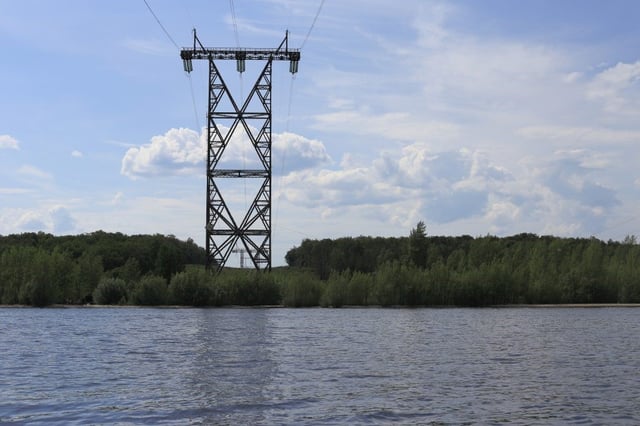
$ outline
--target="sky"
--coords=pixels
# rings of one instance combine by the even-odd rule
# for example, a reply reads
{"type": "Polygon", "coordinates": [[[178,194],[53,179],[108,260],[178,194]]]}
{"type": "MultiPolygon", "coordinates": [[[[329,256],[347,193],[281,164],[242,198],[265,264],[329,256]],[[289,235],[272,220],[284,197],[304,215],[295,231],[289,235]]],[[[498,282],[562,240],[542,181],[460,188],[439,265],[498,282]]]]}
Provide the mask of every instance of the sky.
{"type": "MultiPolygon", "coordinates": [[[[143,0],[86,1],[0,0],[0,235],[41,231],[61,235],[102,231],[130,234],[164,234],[205,245],[207,61],[195,61],[192,74],[184,73],[177,46],[191,47],[193,27],[206,47],[276,48],[289,30],[289,46],[302,49],[298,74],[290,75],[286,61],[273,66],[273,153],[272,236],[273,266],[283,265],[286,252],[303,240],[352,236],[406,236],[419,220],[425,222],[428,235],[506,236],[521,233],[620,240],[640,233],[640,26],[640,1],[528,0],[439,1],[421,0],[233,0],[146,0],[167,32],[162,29],[143,0]]],[[[235,98],[243,99],[257,78],[256,62],[248,63],[246,73],[238,74],[230,60],[219,67],[235,98]]],[[[228,200],[240,211],[253,199],[253,184],[234,180],[228,200]]],[[[252,149],[240,135],[228,147],[229,162],[252,164],[252,149]]]]}

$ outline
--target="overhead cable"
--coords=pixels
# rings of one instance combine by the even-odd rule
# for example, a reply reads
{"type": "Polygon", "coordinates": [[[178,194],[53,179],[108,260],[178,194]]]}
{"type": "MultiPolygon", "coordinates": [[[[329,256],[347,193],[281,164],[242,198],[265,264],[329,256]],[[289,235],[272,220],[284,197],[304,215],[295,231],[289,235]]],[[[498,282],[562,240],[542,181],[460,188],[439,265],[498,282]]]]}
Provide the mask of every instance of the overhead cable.
{"type": "Polygon", "coordinates": [[[236,46],[238,48],[240,47],[239,36],[237,22],[235,11],[234,2],[233,0],[229,0],[230,7],[232,19],[232,23],[233,23],[236,46]]]}
{"type": "Polygon", "coordinates": [[[315,16],[304,40],[300,47],[301,51],[309,38],[312,31],[320,14],[325,1],[326,0],[321,0],[321,1],[315,16]]]}
{"type": "Polygon", "coordinates": [[[147,1],[148,0],[143,0],[146,6],[156,21],[167,37],[173,44],[176,48],[181,49],[163,25],[147,1]]]}

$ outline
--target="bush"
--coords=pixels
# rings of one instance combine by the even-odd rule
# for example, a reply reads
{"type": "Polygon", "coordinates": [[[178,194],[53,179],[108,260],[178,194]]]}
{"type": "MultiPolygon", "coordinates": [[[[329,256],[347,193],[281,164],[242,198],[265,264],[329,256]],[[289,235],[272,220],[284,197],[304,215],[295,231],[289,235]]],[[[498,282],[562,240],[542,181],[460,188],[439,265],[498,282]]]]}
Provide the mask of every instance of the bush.
{"type": "Polygon", "coordinates": [[[175,274],[172,278],[169,287],[169,299],[171,304],[190,306],[198,306],[217,305],[221,304],[221,298],[219,292],[214,287],[212,274],[202,269],[187,269],[186,271],[175,274]]]}
{"type": "Polygon", "coordinates": [[[350,305],[368,305],[370,297],[370,289],[372,285],[372,274],[359,272],[354,272],[349,282],[348,289],[347,299],[346,303],[350,305]]]}
{"type": "Polygon", "coordinates": [[[323,292],[323,283],[310,272],[292,271],[288,271],[279,278],[279,283],[282,305],[289,307],[301,307],[318,306],[320,302],[320,298],[323,292]]]}
{"type": "Polygon", "coordinates": [[[376,272],[374,279],[374,297],[376,302],[382,306],[399,305],[406,304],[407,300],[408,275],[407,267],[398,261],[394,261],[383,264],[376,272]]]}
{"type": "Polygon", "coordinates": [[[326,307],[330,306],[337,308],[343,306],[347,300],[349,283],[351,279],[351,274],[349,270],[342,272],[332,272],[330,275],[328,280],[325,285],[323,294],[322,295],[320,301],[321,306],[326,307]]]}
{"type": "Polygon", "coordinates": [[[163,277],[154,275],[148,275],[143,277],[142,277],[135,287],[132,298],[132,302],[137,305],[163,305],[167,303],[168,297],[168,292],[166,280],[163,277]]]}
{"type": "Polygon", "coordinates": [[[94,303],[102,305],[124,304],[127,300],[127,290],[125,280],[118,278],[102,278],[93,292],[93,299],[94,303]]]}

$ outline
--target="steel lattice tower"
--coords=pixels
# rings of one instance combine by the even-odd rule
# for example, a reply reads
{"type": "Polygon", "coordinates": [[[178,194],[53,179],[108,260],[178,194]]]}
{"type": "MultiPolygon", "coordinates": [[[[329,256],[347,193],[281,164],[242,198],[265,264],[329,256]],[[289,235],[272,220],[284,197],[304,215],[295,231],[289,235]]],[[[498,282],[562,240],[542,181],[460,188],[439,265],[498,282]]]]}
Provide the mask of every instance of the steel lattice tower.
{"type": "Polygon", "coordinates": [[[288,49],[288,34],[277,49],[205,48],[197,37],[194,29],[193,48],[182,48],[180,53],[186,73],[193,70],[192,59],[205,59],[209,61],[209,90],[207,120],[207,178],[206,235],[207,269],[222,270],[238,242],[242,245],[257,270],[271,270],[272,146],[271,76],[273,60],[290,60],[289,72],[297,73],[300,56],[299,49],[288,49]],[[245,60],[257,60],[266,62],[253,87],[241,106],[236,102],[216,65],[215,60],[236,60],[237,72],[245,72],[245,60]],[[254,169],[222,169],[217,166],[233,135],[239,127],[244,130],[257,154],[261,167],[254,169]],[[220,189],[221,179],[258,179],[261,183],[253,201],[240,220],[234,217],[220,189]],[[229,129],[224,128],[223,122],[230,123],[229,129]]]}

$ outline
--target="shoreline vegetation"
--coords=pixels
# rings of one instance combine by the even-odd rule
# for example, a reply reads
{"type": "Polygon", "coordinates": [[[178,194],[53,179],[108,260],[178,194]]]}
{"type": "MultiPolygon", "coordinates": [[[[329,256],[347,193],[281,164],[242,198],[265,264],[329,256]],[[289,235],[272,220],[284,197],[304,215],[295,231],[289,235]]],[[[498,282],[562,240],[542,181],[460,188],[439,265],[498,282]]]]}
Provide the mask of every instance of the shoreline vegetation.
{"type": "MultiPolygon", "coordinates": [[[[474,307],[464,306],[435,306],[430,305],[418,306],[417,305],[411,306],[401,305],[393,306],[371,305],[343,305],[338,309],[458,309],[462,308],[471,309],[545,309],[549,308],[556,309],[560,308],[567,309],[592,309],[615,308],[640,308],[640,303],[586,303],[582,304],[525,304],[503,305],[491,305],[474,307]]],[[[201,306],[179,305],[109,305],[87,304],[83,305],[71,304],[52,304],[43,307],[54,309],[129,309],[133,308],[154,309],[191,309],[195,308],[202,309],[286,309],[291,307],[283,305],[253,305],[249,306],[243,305],[201,306]]],[[[33,305],[0,305],[0,309],[33,309],[33,305]]],[[[325,309],[320,306],[307,307],[313,309],[325,309]]]]}
{"type": "Polygon", "coordinates": [[[74,236],[55,236],[43,233],[29,233],[0,236],[0,306],[149,306],[366,307],[634,307],[640,303],[640,248],[634,236],[628,236],[622,241],[602,241],[595,238],[566,238],[520,234],[508,237],[428,236],[423,222],[419,222],[406,238],[363,237],[313,240],[306,239],[286,253],[287,266],[264,272],[228,268],[216,276],[204,270],[205,251],[191,240],[182,241],[170,235],[126,235],[101,231],[74,236]]]}

